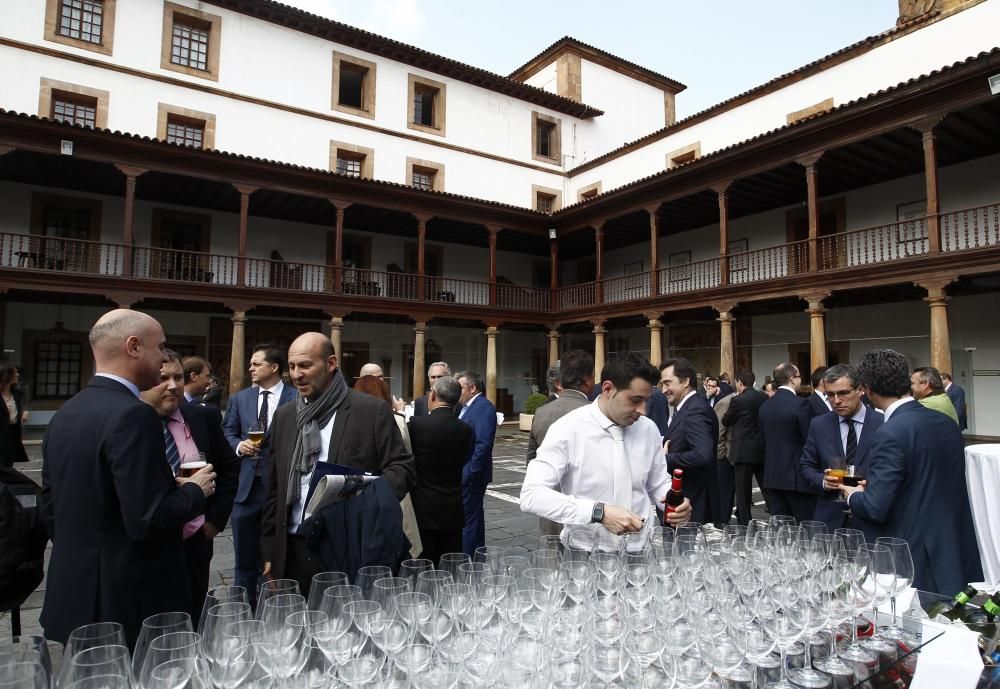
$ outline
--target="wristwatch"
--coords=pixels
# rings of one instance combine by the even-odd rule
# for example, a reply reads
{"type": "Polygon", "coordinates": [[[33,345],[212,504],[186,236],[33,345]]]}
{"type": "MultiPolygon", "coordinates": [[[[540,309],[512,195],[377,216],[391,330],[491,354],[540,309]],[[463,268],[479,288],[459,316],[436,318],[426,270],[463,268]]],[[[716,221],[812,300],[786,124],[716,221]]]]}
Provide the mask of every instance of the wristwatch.
{"type": "Polygon", "coordinates": [[[593,508],[591,520],[591,523],[601,523],[604,517],[605,503],[601,502],[596,502],[593,508]]]}

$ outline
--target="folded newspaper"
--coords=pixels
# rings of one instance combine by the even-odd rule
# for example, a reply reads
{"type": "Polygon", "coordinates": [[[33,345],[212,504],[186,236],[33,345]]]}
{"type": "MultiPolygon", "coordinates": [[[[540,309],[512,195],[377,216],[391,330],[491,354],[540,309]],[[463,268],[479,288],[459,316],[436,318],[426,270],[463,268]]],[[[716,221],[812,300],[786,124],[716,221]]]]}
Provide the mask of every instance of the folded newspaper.
{"type": "Polygon", "coordinates": [[[328,474],[318,480],[305,510],[304,519],[308,519],[314,514],[329,504],[350,498],[359,493],[371,482],[378,478],[377,476],[328,474]]]}

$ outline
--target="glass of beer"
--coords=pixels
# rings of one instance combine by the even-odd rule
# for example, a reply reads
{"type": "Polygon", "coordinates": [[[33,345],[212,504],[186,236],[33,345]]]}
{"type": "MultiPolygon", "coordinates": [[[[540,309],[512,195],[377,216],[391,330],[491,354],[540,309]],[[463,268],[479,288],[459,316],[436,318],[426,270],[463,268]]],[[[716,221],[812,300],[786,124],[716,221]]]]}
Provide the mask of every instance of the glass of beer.
{"type": "MultiPolygon", "coordinates": [[[[841,482],[843,482],[844,478],[848,473],[848,466],[844,457],[832,457],[827,459],[829,471],[828,476],[841,482]]],[[[842,495],[836,498],[835,502],[844,502],[842,495]]]]}
{"type": "Polygon", "coordinates": [[[207,465],[206,456],[203,452],[185,454],[181,459],[179,476],[183,478],[188,478],[207,465]]]}
{"type": "Polygon", "coordinates": [[[249,426],[248,431],[248,440],[256,446],[259,447],[263,441],[265,433],[263,427],[258,421],[249,426]]]}
{"type": "Polygon", "coordinates": [[[848,465],[846,472],[842,480],[844,485],[855,487],[858,487],[860,481],[864,480],[864,476],[857,473],[856,469],[856,465],[848,465]]]}

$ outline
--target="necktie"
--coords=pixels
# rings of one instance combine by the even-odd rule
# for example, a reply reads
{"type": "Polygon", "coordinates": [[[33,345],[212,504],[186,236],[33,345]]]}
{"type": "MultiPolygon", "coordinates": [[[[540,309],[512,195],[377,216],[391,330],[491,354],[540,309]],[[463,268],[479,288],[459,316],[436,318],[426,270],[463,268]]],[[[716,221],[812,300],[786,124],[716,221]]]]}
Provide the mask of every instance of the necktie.
{"type": "Polygon", "coordinates": [[[631,470],[625,448],[623,428],[616,425],[608,429],[614,441],[612,452],[612,461],[614,504],[632,510],[632,481],[631,470]]]}
{"type": "Polygon", "coordinates": [[[268,422],[268,399],[269,391],[261,391],[260,394],[262,398],[262,401],[258,418],[258,422],[264,432],[267,432],[268,422]]]}
{"type": "Polygon", "coordinates": [[[849,466],[854,464],[854,461],[857,450],[857,438],[853,419],[844,419],[844,423],[847,425],[846,452],[846,464],[849,466]]]}
{"type": "Polygon", "coordinates": [[[172,434],[169,428],[169,418],[161,418],[164,436],[166,457],[170,466],[174,476],[178,475],[180,468],[180,457],[178,449],[172,434]]]}

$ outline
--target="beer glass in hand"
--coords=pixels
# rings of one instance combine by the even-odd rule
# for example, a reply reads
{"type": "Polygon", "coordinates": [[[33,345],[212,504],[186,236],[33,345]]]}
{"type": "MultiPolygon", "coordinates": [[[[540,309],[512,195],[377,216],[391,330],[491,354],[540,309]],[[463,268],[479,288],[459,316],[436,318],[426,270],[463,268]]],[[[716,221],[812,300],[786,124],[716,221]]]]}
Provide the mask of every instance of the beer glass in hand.
{"type": "Polygon", "coordinates": [[[179,476],[183,478],[188,478],[207,465],[206,455],[201,451],[196,453],[188,453],[182,456],[181,461],[179,476]]]}
{"type": "Polygon", "coordinates": [[[257,421],[249,426],[248,431],[248,440],[259,448],[264,438],[265,432],[262,425],[257,421]]]}
{"type": "MultiPolygon", "coordinates": [[[[844,479],[848,472],[848,466],[844,457],[832,457],[827,460],[829,471],[826,476],[830,479],[834,479],[842,484],[844,479]]],[[[841,494],[833,502],[843,503],[845,500],[841,494]]]]}

